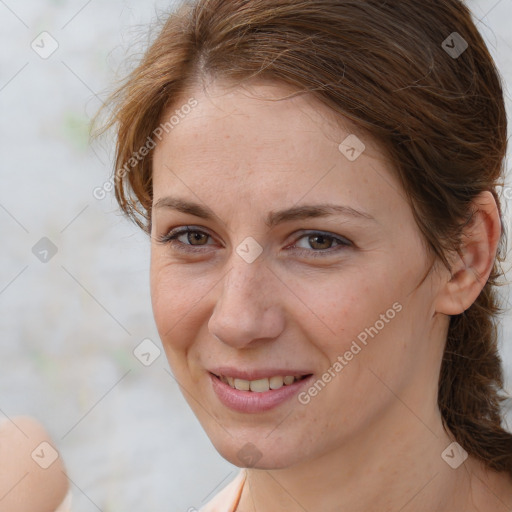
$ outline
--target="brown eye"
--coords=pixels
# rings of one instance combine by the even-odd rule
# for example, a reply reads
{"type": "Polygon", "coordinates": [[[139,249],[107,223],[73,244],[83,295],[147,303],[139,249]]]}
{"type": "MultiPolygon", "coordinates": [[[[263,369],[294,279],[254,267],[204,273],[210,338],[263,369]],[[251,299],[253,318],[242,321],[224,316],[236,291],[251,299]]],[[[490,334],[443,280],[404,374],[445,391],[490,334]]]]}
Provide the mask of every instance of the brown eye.
{"type": "Polygon", "coordinates": [[[172,230],[168,233],[158,237],[156,242],[166,245],[170,245],[179,250],[192,252],[197,251],[201,251],[199,247],[208,245],[207,240],[212,237],[208,234],[202,231],[188,227],[172,230]]]}
{"type": "Polygon", "coordinates": [[[327,233],[319,232],[311,232],[302,236],[295,242],[294,246],[298,248],[300,253],[306,256],[319,257],[331,255],[349,247],[353,245],[351,242],[345,238],[340,236],[335,236],[327,233]],[[309,248],[297,245],[300,240],[306,240],[306,244],[309,248]]]}
{"type": "Polygon", "coordinates": [[[198,231],[189,231],[186,233],[187,237],[187,241],[192,245],[203,245],[205,244],[200,241],[206,242],[209,236],[209,235],[206,234],[198,231]]]}
{"type": "Polygon", "coordinates": [[[328,249],[332,246],[334,238],[328,237],[324,235],[309,235],[308,240],[312,248],[322,250],[328,249]]]}

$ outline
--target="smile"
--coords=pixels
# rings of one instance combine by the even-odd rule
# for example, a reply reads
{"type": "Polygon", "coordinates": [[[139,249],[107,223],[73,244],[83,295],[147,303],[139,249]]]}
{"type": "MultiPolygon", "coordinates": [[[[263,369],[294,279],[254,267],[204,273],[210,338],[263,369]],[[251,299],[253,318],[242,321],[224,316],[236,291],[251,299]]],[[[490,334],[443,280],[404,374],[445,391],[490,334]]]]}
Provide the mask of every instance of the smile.
{"type": "Polygon", "coordinates": [[[264,378],[253,380],[248,380],[221,375],[216,375],[220,380],[234,389],[242,391],[249,391],[259,393],[266,392],[270,390],[277,390],[284,386],[288,386],[307,377],[309,375],[283,376],[273,376],[269,378],[264,378]]]}
{"type": "Polygon", "coordinates": [[[283,375],[275,375],[267,377],[261,375],[243,375],[247,377],[259,377],[257,378],[240,378],[239,373],[231,372],[231,376],[220,372],[216,374],[209,372],[212,389],[220,402],[226,407],[239,413],[262,413],[275,408],[296,396],[307,384],[313,378],[313,374],[283,375]]]}

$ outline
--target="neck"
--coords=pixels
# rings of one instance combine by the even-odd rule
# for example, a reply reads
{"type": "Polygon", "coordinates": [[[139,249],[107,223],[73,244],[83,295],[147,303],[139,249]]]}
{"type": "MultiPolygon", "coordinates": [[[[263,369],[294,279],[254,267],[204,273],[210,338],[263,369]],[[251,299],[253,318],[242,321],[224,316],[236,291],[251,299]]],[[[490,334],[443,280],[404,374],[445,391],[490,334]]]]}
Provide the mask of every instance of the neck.
{"type": "Polygon", "coordinates": [[[470,477],[467,463],[454,470],[442,459],[441,454],[452,442],[442,427],[441,416],[435,406],[430,414],[425,410],[412,412],[401,401],[397,400],[395,409],[379,422],[354,436],[336,450],[285,469],[269,470],[247,469],[247,477],[238,510],[248,511],[299,512],[333,512],[337,511],[366,512],[370,510],[412,512],[444,512],[456,510],[468,510],[468,498],[470,494],[470,477]]]}

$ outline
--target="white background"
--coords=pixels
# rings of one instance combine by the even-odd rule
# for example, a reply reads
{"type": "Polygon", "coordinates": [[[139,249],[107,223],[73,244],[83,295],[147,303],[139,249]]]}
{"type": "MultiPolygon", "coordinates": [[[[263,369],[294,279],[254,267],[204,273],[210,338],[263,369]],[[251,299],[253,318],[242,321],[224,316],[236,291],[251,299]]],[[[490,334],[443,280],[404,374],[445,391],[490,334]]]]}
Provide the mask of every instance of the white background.
{"type": "MultiPolygon", "coordinates": [[[[135,42],[147,40],[146,23],[173,4],[168,1],[100,0],[0,0],[0,133],[1,137],[0,184],[0,324],[1,330],[0,417],[27,414],[37,417],[49,430],[66,463],[73,484],[74,512],[183,511],[198,507],[239,470],[219,457],[188,407],[169,371],[163,354],[147,369],[131,353],[140,340],[148,337],[160,345],[150,310],[148,240],[135,226],[121,218],[111,197],[98,201],[91,192],[110,177],[112,146],[88,145],[88,126],[126,56],[134,53],[135,42]],[[60,48],[47,60],[41,59],[29,45],[43,31],[50,32],[60,48]],[[50,238],[59,251],[48,263],[39,262],[31,248],[43,237],[50,238]]],[[[470,2],[506,84],[512,84],[512,0],[470,2]]],[[[506,316],[501,340],[509,390],[512,379],[511,313],[506,316]]],[[[510,113],[510,92],[507,88],[507,102],[510,113]]]]}

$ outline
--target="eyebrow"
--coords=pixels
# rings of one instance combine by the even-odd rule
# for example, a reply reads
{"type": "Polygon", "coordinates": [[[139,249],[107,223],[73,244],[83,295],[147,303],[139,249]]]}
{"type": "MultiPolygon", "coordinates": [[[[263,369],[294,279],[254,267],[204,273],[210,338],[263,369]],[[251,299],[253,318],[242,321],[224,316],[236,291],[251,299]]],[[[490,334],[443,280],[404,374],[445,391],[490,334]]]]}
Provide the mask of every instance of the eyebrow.
{"type": "MultiPolygon", "coordinates": [[[[332,215],[338,215],[377,222],[375,218],[366,212],[358,210],[348,206],[338,205],[326,203],[327,204],[308,205],[296,206],[286,209],[273,211],[268,214],[265,224],[269,229],[282,223],[313,218],[326,217],[332,215]]],[[[176,210],[183,213],[192,215],[207,220],[212,220],[218,216],[208,207],[203,205],[180,198],[172,197],[163,197],[156,202],[152,208],[159,209],[163,208],[176,210]]]]}

